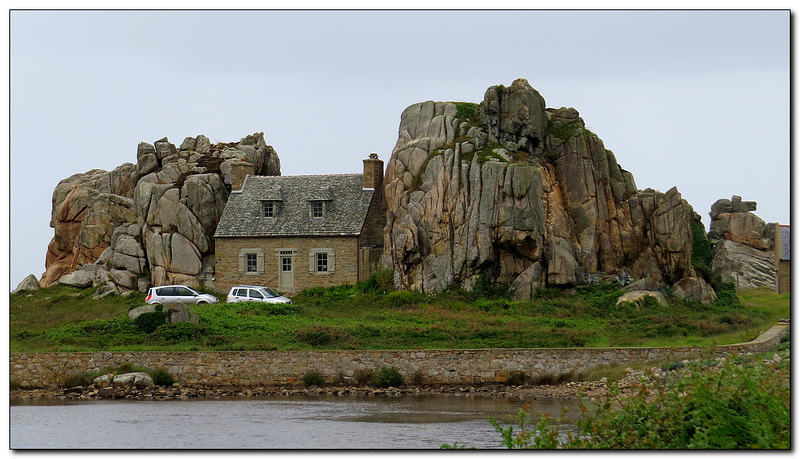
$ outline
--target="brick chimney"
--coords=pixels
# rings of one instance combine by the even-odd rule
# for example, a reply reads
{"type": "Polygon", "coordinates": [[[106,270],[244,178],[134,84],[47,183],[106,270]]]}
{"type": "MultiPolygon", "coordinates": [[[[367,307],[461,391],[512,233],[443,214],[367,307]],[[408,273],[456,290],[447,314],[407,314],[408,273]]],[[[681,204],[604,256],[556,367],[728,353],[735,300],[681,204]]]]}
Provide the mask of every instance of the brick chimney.
{"type": "Polygon", "coordinates": [[[231,179],[232,180],[231,187],[231,192],[241,192],[245,180],[248,175],[254,175],[255,171],[255,165],[244,161],[232,162],[231,179]]]}
{"type": "Polygon", "coordinates": [[[384,170],[384,165],[383,161],[379,159],[377,153],[370,153],[369,158],[363,160],[363,166],[364,170],[363,175],[363,190],[376,190],[382,185],[384,170]]]}

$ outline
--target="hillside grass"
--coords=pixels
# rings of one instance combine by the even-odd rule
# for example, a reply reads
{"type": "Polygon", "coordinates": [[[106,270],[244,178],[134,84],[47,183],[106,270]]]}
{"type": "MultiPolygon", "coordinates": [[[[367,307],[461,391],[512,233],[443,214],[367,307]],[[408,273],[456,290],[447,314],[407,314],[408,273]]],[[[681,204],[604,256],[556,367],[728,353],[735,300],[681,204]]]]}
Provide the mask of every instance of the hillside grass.
{"type": "Polygon", "coordinates": [[[499,289],[483,289],[479,292],[451,291],[435,294],[406,291],[382,292],[374,284],[310,289],[295,296],[291,305],[273,305],[253,303],[194,305],[200,324],[173,324],[160,326],[152,333],[145,332],[126,316],[129,309],[144,304],[144,296],[139,294],[92,299],[93,289],[80,290],[59,284],[33,293],[13,294],[10,299],[10,348],[12,352],[93,351],[244,351],[248,350],[431,349],[649,346],[672,346],[728,344],[750,340],[782,318],[789,318],[789,295],[760,290],[738,292],[739,302],[728,300],[707,306],[670,297],[668,308],[646,300],[643,304],[615,304],[620,292],[615,283],[579,289],[573,295],[554,289],[542,289],[531,301],[515,302],[504,297],[499,289]]]}

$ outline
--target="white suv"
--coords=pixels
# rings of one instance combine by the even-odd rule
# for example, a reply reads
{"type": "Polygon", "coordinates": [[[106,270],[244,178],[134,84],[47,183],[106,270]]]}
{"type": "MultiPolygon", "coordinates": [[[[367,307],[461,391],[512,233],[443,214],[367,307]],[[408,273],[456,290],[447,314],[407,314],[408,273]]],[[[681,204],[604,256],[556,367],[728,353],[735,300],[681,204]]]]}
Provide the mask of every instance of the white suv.
{"type": "Polygon", "coordinates": [[[246,302],[286,303],[293,303],[290,299],[283,296],[268,287],[245,285],[238,286],[234,286],[230,291],[227,297],[227,303],[246,302]]]}
{"type": "Polygon", "coordinates": [[[149,289],[146,304],[165,304],[174,303],[197,304],[207,304],[220,302],[214,295],[200,293],[184,285],[166,285],[168,286],[153,287],[149,289]]]}

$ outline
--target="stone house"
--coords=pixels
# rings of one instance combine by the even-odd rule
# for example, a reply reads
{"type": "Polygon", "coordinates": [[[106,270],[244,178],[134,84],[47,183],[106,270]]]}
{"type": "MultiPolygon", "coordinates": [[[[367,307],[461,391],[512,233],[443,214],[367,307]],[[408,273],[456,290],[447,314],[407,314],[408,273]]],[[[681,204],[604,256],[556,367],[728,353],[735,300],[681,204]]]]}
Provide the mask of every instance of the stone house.
{"type": "Polygon", "coordinates": [[[234,166],[231,174],[232,190],[215,233],[215,289],[225,292],[237,284],[264,285],[287,294],[293,294],[309,287],[351,284],[364,280],[379,267],[382,252],[386,207],[382,189],[383,163],[375,153],[363,161],[363,174],[283,176],[255,176],[251,165],[243,162],[234,166]]]}

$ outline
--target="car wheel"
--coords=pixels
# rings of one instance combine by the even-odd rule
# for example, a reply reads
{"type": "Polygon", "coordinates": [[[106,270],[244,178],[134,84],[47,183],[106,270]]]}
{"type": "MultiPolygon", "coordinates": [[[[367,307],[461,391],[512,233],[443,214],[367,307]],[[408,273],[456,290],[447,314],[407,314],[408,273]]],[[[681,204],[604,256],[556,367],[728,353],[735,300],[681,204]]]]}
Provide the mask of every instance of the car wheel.
{"type": "Polygon", "coordinates": [[[198,301],[197,304],[209,304],[208,301],[202,300],[200,301],[198,301]]]}

